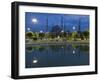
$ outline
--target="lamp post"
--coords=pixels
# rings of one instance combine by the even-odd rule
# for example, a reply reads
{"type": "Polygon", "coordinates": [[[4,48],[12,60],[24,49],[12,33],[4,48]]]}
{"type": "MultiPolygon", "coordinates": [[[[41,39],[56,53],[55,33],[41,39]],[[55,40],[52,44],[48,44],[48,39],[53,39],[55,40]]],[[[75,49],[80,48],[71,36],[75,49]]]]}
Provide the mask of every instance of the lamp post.
{"type": "Polygon", "coordinates": [[[73,26],[74,34],[73,32],[74,38],[75,41],[75,32],[76,28],[77,27],[73,26]]]}

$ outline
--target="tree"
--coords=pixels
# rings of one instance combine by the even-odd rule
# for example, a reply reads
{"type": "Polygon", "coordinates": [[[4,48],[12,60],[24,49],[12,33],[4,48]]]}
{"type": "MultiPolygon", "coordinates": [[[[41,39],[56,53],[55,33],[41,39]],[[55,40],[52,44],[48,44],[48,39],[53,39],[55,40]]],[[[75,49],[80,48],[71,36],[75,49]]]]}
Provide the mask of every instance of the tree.
{"type": "Polygon", "coordinates": [[[75,41],[78,36],[78,33],[76,32],[72,32],[72,36],[71,36],[75,41]]]}
{"type": "Polygon", "coordinates": [[[33,32],[26,32],[25,37],[26,35],[26,38],[32,39],[33,35],[33,32]]]}
{"type": "Polygon", "coordinates": [[[39,38],[42,40],[45,36],[45,34],[43,33],[39,33],[39,38]]]}
{"type": "Polygon", "coordinates": [[[67,40],[71,40],[72,33],[68,30],[66,33],[66,36],[67,40]]]}
{"type": "Polygon", "coordinates": [[[46,39],[50,38],[50,33],[48,31],[46,34],[45,32],[45,37],[46,39]]]}
{"type": "Polygon", "coordinates": [[[84,30],[83,35],[87,41],[88,37],[89,39],[89,31],[85,31],[84,30]]]}
{"type": "Polygon", "coordinates": [[[65,38],[67,35],[67,33],[65,32],[61,32],[60,35],[61,38],[65,38]]]}
{"type": "Polygon", "coordinates": [[[56,37],[56,34],[54,32],[50,32],[49,34],[51,39],[52,37],[52,39],[56,37]]]}
{"type": "Polygon", "coordinates": [[[39,33],[35,32],[33,34],[33,38],[32,36],[33,40],[37,40],[38,36],[38,34],[39,33]]]}

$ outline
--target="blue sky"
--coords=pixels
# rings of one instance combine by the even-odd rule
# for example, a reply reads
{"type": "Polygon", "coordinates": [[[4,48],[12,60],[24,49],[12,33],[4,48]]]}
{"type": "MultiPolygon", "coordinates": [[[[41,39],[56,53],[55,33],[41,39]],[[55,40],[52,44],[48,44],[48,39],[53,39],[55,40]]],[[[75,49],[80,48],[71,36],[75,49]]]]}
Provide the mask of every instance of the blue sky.
{"type": "Polygon", "coordinates": [[[47,31],[50,32],[53,26],[58,25],[60,26],[58,27],[62,27],[62,23],[63,23],[64,29],[64,31],[75,31],[76,30],[77,31],[79,26],[80,26],[80,30],[83,31],[90,29],[89,28],[89,15],[81,15],[67,14],[58,14],[44,13],[40,13],[26,12],[25,15],[25,31],[28,32],[26,31],[40,32],[41,31],[46,32],[47,31]],[[47,25],[47,21],[46,21],[48,18],[48,27],[46,31],[46,29],[47,25]],[[35,19],[36,23],[32,22],[32,19],[35,19]],[[75,27],[75,30],[73,30],[73,27],[75,27]]]}

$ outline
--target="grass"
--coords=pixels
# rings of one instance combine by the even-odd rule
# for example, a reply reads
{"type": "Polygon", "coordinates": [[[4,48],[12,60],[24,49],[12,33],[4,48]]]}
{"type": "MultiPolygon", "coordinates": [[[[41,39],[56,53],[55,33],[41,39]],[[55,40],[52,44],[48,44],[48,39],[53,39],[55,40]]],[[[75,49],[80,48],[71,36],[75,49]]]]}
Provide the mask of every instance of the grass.
{"type": "Polygon", "coordinates": [[[66,43],[76,44],[80,43],[84,44],[88,44],[89,42],[89,40],[64,40],[58,39],[60,40],[54,39],[47,39],[43,40],[45,39],[40,40],[42,39],[36,40],[35,41],[31,39],[27,42],[25,43],[28,44],[68,44],[66,43]]]}

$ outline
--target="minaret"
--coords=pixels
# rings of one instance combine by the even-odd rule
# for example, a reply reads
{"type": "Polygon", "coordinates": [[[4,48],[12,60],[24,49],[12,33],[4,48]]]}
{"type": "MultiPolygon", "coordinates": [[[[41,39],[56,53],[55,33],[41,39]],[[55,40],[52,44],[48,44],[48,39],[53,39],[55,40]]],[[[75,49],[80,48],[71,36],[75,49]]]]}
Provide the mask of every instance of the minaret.
{"type": "Polygon", "coordinates": [[[63,21],[63,17],[61,17],[61,26],[64,31],[63,21]]]}
{"type": "Polygon", "coordinates": [[[65,32],[65,22],[63,17],[63,29],[65,32]]]}
{"type": "Polygon", "coordinates": [[[81,21],[80,17],[78,23],[78,32],[82,31],[81,30],[81,25],[80,27],[81,21]]]}
{"type": "Polygon", "coordinates": [[[46,32],[48,32],[48,16],[46,19],[46,32]]]}
{"type": "Polygon", "coordinates": [[[78,26],[78,31],[77,32],[80,38],[82,36],[81,31],[81,19],[79,17],[78,26]]]}

